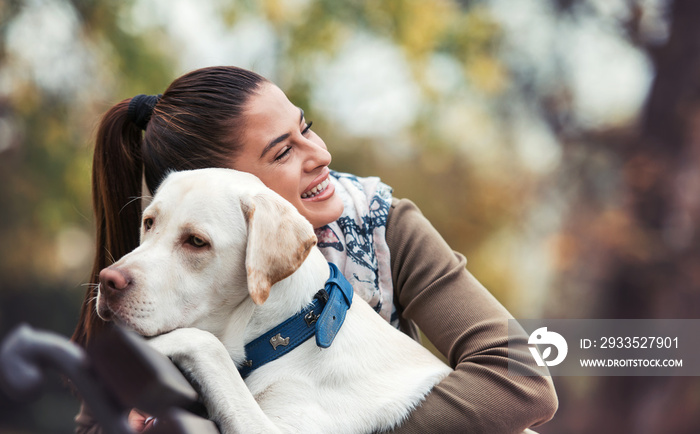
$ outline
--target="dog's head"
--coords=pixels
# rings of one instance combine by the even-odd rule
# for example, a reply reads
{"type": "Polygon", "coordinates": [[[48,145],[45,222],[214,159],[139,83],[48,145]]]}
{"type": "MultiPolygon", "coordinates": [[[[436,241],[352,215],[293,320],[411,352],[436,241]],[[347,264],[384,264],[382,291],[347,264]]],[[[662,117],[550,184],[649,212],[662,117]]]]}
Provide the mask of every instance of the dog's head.
{"type": "Polygon", "coordinates": [[[216,328],[216,322],[230,314],[232,310],[249,296],[257,304],[265,303],[273,284],[289,276],[303,263],[316,241],[312,226],[292,205],[267,187],[253,175],[228,169],[203,169],[172,173],[162,184],[150,205],[143,212],[140,246],[100,273],[97,306],[99,316],[106,320],[115,320],[146,336],[159,334],[181,327],[216,328]]]}

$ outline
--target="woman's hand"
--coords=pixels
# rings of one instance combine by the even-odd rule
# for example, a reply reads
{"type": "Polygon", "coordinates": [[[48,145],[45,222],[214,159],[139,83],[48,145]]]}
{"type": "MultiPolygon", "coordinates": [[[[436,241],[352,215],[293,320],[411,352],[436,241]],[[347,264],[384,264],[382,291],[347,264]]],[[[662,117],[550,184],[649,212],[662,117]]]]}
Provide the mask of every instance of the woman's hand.
{"type": "Polygon", "coordinates": [[[131,429],[138,433],[142,432],[146,430],[155,424],[156,419],[153,417],[136,409],[132,409],[128,417],[128,423],[131,429]]]}

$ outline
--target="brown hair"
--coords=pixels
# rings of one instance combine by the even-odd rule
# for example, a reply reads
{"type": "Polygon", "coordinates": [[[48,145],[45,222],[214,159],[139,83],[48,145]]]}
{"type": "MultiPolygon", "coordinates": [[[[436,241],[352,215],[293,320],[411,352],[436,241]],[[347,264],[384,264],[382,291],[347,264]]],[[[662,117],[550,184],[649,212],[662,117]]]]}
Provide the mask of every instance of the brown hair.
{"type": "Polygon", "coordinates": [[[242,111],[248,100],[267,79],[257,74],[237,67],[211,67],[193,71],[175,80],[158,100],[144,133],[127,114],[131,99],[124,100],[112,107],[103,117],[98,129],[93,157],[92,190],[96,230],[96,250],[89,288],[86,292],[73,340],[85,347],[95,332],[106,325],[97,315],[95,305],[100,271],[138,246],[141,211],[142,178],[151,192],[155,192],[159,184],[170,171],[229,166],[240,146],[238,142],[242,111]]]}

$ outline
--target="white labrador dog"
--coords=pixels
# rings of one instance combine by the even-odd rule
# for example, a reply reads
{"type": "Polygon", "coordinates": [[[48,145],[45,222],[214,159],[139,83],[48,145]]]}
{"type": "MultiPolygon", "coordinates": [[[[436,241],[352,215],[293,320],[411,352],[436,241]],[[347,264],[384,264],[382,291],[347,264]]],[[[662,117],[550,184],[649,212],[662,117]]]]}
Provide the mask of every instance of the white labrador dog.
{"type": "MultiPolygon", "coordinates": [[[[400,424],[428,393],[451,369],[413,340],[389,325],[363,300],[355,296],[331,345],[322,349],[312,337],[244,377],[238,372],[251,364],[245,345],[265,335],[261,350],[272,354],[289,342],[284,333],[267,340],[267,332],[308,308],[329,277],[329,266],[317,247],[313,227],[292,206],[252,175],[227,169],[207,169],[173,173],[166,179],[143,214],[140,247],[102,271],[97,306],[100,317],[128,326],[144,336],[159,336],[149,341],[182,368],[198,385],[206,408],[223,433],[315,432],[319,433],[372,432],[390,429],[400,424]]],[[[346,300],[336,287],[335,302],[346,300]]]]}

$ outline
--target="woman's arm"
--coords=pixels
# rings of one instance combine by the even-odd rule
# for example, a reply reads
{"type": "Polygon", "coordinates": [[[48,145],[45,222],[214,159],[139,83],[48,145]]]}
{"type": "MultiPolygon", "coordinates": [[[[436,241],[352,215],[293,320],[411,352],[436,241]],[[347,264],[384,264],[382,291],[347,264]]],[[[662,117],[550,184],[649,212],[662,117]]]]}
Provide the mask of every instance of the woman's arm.
{"type": "MultiPolygon", "coordinates": [[[[415,322],[425,335],[448,360],[454,371],[434,388],[424,401],[395,432],[401,433],[451,432],[488,433],[519,433],[529,427],[541,424],[552,418],[559,403],[550,377],[514,375],[508,372],[508,321],[512,316],[466,269],[466,259],[453,251],[412,202],[405,200],[394,200],[387,225],[387,239],[391,254],[392,274],[398,304],[401,308],[403,317],[415,322]]],[[[511,348],[511,359],[528,355],[527,335],[518,340],[520,348],[516,352],[511,348]]]]}

